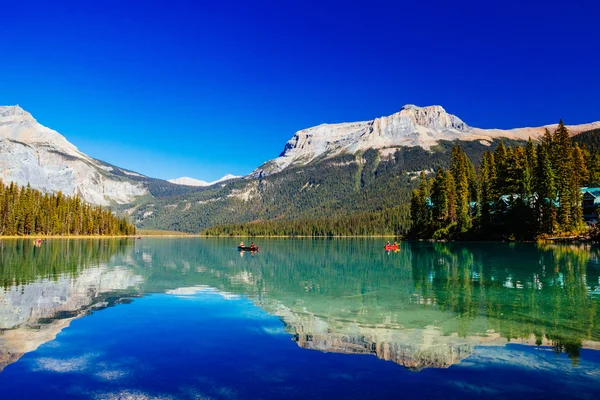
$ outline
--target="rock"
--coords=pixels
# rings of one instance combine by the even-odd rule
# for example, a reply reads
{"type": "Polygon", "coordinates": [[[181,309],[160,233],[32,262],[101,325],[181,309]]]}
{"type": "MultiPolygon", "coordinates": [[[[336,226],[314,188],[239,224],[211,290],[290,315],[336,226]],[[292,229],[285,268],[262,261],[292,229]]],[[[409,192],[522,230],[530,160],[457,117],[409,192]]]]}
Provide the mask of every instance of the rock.
{"type": "Polygon", "coordinates": [[[136,173],[119,169],[85,155],[59,133],[40,124],[27,112],[18,106],[0,106],[0,177],[5,183],[14,182],[21,186],[30,184],[33,188],[52,193],[60,191],[68,195],[79,195],[83,200],[97,205],[122,204],[129,203],[139,196],[146,195],[148,191],[143,184],[127,177],[143,177],[136,173]]]}
{"type": "MultiPolygon", "coordinates": [[[[346,153],[352,154],[369,149],[383,149],[403,146],[412,147],[418,146],[429,149],[441,140],[488,141],[499,138],[526,140],[530,137],[536,139],[543,135],[546,129],[554,130],[557,125],[548,125],[536,128],[520,128],[508,130],[475,128],[469,126],[459,118],[446,112],[440,105],[421,107],[413,105],[405,105],[400,112],[369,121],[349,123],[325,124],[299,131],[288,141],[279,157],[267,162],[254,171],[251,176],[258,177],[278,172],[290,166],[303,166],[313,161],[346,153]]],[[[569,131],[574,134],[600,127],[600,122],[573,126],[568,126],[569,131]]]]}

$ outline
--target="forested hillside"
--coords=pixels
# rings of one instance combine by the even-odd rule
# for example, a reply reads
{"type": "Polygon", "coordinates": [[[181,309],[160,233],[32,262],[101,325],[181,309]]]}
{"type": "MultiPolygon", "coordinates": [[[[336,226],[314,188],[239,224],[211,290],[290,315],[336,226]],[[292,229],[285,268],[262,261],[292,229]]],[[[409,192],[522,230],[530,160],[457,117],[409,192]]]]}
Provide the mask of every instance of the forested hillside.
{"type": "Polygon", "coordinates": [[[583,132],[577,135],[572,138],[573,142],[578,144],[582,147],[587,147],[591,152],[592,150],[599,151],[600,149],[600,129],[595,129],[589,131],[583,132]]]}
{"type": "Polygon", "coordinates": [[[410,225],[410,219],[409,208],[407,203],[399,206],[381,211],[346,216],[288,220],[280,220],[257,221],[244,224],[237,224],[221,225],[205,229],[202,233],[207,236],[310,236],[314,237],[325,236],[374,236],[379,235],[398,236],[406,234],[410,225]]]}
{"type": "MultiPolygon", "coordinates": [[[[197,232],[219,225],[229,225],[225,231],[233,229],[230,225],[256,222],[250,229],[260,230],[266,235],[267,226],[277,226],[276,231],[296,232],[296,222],[287,225],[285,221],[298,219],[310,224],[311,228],[304,227],[303,232],[307,230],[318,230],[328,225],[327,232],[343,232],[330,227],[337,226],[348,216],[359,218],[378,218],[376,213],[393,212],[398,218],[398,226],[372,224],[368,234],[382,234],[405,231],[408,227],[408,204],[420,170],[432,171],[449,165],[453,142],[443,141],[429,151],[419,147],[399,147],[395,149],[388,149],[390,156],[382,157],[380,150],[371,150],[354,155],[343,155],[323,160],[317,160],[303,167],[289,168],[279,173],[260,178],[235,181],[224,187],[218,185],[195,193],[155,200],[129,210],[135,217],[139,228],[164,229],[197,232]]],[[[465,152],[474,159],[479,159],[485,150],[495,148],[499,142],[458,141],[465,152]]],[[[211,234],[219,234],[217,229],[212,229],[211,234]]]]}
{"type": "Polygon", "coordinates": [[[84,202],[78,197],[65,196],[60,192],[53,194],[45,194],[28,186],[20,187],[12,183],[6,185],[0,181],[0,235],[123,235],[135,234],[135,226],[124,217],[120,218],[114,215],[112,211],[101,206],[93,206],[84,202]]]}

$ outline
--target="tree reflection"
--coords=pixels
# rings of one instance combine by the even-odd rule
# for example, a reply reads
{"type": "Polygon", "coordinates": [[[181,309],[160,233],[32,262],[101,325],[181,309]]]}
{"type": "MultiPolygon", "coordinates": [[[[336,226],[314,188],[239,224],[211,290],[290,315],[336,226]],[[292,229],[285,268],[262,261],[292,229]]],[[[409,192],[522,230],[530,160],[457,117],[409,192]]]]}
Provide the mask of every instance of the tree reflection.
{"type": "Polygon", "coordinates": [[[0,285],[6,289],[13,286],[23,285],[42,279],[56,279],[65,274],[74,276],[89,267],[98,265],[109,260],[116,254],[123,254],[126,249],[133,244],[133,239],[121,238],[123,239],[96,239],[74,240],[50,240],[37,245],[30,239],[4,240],[0,241],[0,285]]]}
{"type": "Polygon", "coordinates": [[[535,338],[535,344],[542,345],[546,339],[553,345],[557,353],[564,352],[577,364],[583,341],[598,340],[599,320],[599,299],[589,294],[598,280],[598,269],[589,262],[598,258],[598,249],[587,245],[569,246],[545,246],[481,244],[468,246],[451,243],[437,243],[432,247],[413,247],[412,269],[416,289],[427,304],[434,304],[441,309],[455,314],[459,322],[458,334],[465,337],[472,329],[477,316],[487,317],[487,329],[492,329],[508,340],[535,338]]]}

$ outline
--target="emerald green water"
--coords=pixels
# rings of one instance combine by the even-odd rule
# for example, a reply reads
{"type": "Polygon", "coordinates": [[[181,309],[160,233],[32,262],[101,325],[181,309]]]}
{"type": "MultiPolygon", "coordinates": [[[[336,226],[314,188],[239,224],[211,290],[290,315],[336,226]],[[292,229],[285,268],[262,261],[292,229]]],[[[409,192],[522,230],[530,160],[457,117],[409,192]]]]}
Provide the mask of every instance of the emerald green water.
{"type": "Polygon", "coordinates": [[[236,252],[237,239],[176,238],[132,240],[50,240],[38,248],[27,241],[0,241],[0,385],[4,391],[23,398],[166,397],[181,398],[233,398],[281,398],[302,398],[308,392],[312,398],[395,398],[400,390],[407,397],[442,394],[448,398],[512,396],[534,398],[563,392],[562,397],[596,397],[600,389],[600,249],[588,246],[548,246],[494,243],[466,244],[420,242],[403,244],[398,252],[385,252],[377,239],[261,240],[258,254],[236,252]],[[481,371],[494,371],[494,378],[480,380],[481,371]],[[310,390],[294,368],[310,381],[310,390]],[[177,366],[185,365],[186,374],[177,373],[177,366]],[[243,376],[230,372],[247,369],[243,376]],[[34,387],[30,382],[49,382],[34,387]]]}

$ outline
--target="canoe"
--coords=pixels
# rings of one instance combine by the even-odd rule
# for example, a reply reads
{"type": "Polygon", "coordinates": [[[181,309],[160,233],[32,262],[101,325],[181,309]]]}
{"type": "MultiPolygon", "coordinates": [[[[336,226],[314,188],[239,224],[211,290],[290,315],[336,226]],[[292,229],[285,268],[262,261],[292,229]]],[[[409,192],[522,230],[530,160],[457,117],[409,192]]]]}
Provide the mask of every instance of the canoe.
{"type": "Polygon", "coordinates": [[[258,247],[242,246],[238,246],[238,250],[243,251],[241,250],[247,251],[251,251],[258,252],[258,247]]]}
{"type": "Polygon", "coordinates": [[[398,250],[399,248],[399,246],[397,245],[385,245],[384,248],[386,250],[398,250]]]}

